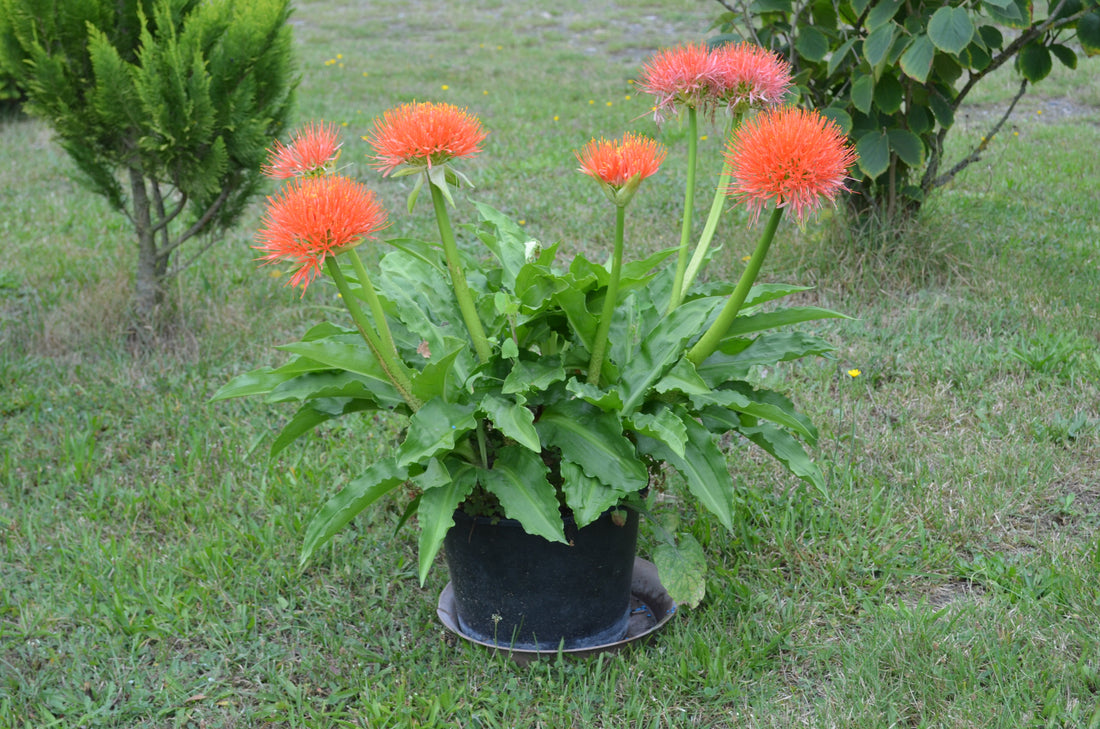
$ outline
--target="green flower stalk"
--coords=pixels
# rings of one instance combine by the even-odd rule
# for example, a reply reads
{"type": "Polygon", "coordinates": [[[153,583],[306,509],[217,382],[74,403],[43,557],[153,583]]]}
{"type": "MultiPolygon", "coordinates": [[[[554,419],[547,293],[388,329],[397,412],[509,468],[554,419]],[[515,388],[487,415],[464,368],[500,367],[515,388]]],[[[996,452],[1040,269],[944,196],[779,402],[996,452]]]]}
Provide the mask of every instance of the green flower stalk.
{"type": "Polygon", "coordinates": [[[698,146],[698,135],[697,112],[695,106],[688,106],[688,161],[683,214],[675,275],[667,311],[671,312],[681,301],[686,287],[685,278],[688,261],[688,246],[692,231],[698,146]]]}

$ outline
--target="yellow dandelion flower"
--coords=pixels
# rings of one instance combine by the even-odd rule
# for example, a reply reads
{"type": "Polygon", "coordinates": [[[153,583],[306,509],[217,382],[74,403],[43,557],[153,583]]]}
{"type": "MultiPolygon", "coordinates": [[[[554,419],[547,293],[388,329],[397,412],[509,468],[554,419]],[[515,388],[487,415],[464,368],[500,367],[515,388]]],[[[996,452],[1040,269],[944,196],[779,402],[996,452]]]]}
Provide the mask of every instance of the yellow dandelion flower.
{"type": "Polygon", "coordinates": [[[847,373],[850,377],[855,378],[861,375],[861,370],[857,369],[850,369],[847,373]]]}
{"type": "Polygon", "coordinates": [[[613,102],[609,101],[607,101],[606,104],[607,107],[611,107],[613,104],[613,102]]]}
{"type": "Polygon", "coordinates": [[[443,91],[449,90],[449,85],[445,84],[444,83],[441,87],[443,91]]]}
{"type": "Polygon", "coordinates": [[[553,121],[557,122],[558,120],[559,122],[560,118],[557,114],[553,117],[553,121]]]}

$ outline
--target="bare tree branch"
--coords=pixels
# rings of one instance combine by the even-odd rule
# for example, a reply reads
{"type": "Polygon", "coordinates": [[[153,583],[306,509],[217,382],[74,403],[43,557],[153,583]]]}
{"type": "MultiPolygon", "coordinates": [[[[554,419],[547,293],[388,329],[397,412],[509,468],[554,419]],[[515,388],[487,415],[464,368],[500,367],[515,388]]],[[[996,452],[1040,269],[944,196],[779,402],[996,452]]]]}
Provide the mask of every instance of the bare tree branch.
{"type": "Polygon", "coordinates": [[[990,131],[985,135],[980,143],[964,158],[955,165],[947,172],[936,177],[931,184],[932,189],[948,183],[960,172],[971,164],[979,160],[987,147],[1012,113],[1018,101],[1025,93],[1028,83],[1027,79],[1023,79],[1018,90],[1007,109],[990,131]]]}

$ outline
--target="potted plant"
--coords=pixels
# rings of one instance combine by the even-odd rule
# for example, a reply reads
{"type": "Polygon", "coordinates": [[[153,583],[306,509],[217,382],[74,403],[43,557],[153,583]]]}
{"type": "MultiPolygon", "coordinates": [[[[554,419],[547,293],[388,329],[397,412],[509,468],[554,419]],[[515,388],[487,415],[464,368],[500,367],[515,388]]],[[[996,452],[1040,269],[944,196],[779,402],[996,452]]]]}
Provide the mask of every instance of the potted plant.
{"type": "MultiPolygon", "coordinates": [[[[392,240],[376,271],[366,269],[355,248],[386,228],[387,214],[373,192],[332,170],[341,145],[334,127],[310,124],[289,145],[275,144],[267,172],[289,183],[270,201],[257,246],[266,261],[293,265],[291,284],[305,288],[324,270],[348,311],[349,321],[316,324],[300,341],[279,347],[292,356],[287,363],[237,376],[214,399],[253,395],[299,407],[275,439],[273,453],[333,417],[384,410],[407,419],[403,442],[345,486],[322,507],[307,528],[302,564],[359,512],[407,482],[414,486],[406,513],[419,521],[419,575],[422,582],[444,544],[464,633],[506,644],[577,647],[616,640],[624,632],[638,520],[652,479],[670,469],[680,472],[690,494],[729,528],[733,527],[734,486],[718,438],[731,433],[749,439],[803,480],[821,488],[822,477],[801,444],[815,441],[816,429],[785,396],[753,385],[753,368],[831,350],[820,338],[783,329],[790,324],[839,314],[812,306],[778,307],[775,302],[803,287],[754,283],[786,210],[800,222],[839,193],[855,156],[837,127],[816,112],[779,106],[791,82],[786,62],[756,47],[688,45],[660,52],[646,65],[639,87],[655,96],[655,114],[685,113],[689,127],[688,178],[680,245],[637,261],[626,256],[626,211],[641,183],[659,170],[667,151],[655,141],[630,133],[617,140],[596,139],[575,153],[582,173],[598,182],[614,225],[614,246],[607,261],[593,262],[571,249],[569,265],[555,263],[562,244],[540,245],[504,214],[479,201],[463,246],[449,218],[456,191],[468,183],[458,164],[480,151],[486,132],[471,112],[446,104],[410,103],[383,113],[365,138],[383,175],[412,175],[417,180],[406,205],[411,213],[421,193],[429,195],[439,234],[438,241],[392,240]],[[715,227],[730,196],[748,205],[754,220],[767,208],[767,224],[738,281],[694,282],[710,256],[715,227]],[[731,120],[725,168],[698,245],[691,247],[697,116],[722,114],[731,120]],[[542,585],[543,595],[507,602],[524,579],[542,585]],[[559,581],[581,587],[581,594],[558,597],[559,581]],[[559,559],[577,560],[561,570],[550,566],[559,559]],[[516,525],[504,538],[491,530],[516,525]],[[617,555],[618,564],[603,564],[603,555],[617,555]]],[[[665,562],[687,566],[668,580],[679,597],[695,603],[701,596],[701,549],[689,538],[679,541],[659,530],[665,562]]]]}

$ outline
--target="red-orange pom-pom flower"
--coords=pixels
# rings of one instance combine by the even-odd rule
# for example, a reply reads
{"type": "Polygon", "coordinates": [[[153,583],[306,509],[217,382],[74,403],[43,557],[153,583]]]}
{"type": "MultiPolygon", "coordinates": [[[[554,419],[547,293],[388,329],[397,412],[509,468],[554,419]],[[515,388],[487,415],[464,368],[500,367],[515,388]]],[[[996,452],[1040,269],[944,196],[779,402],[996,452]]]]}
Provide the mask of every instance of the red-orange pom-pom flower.
{"type": "Polygon", "coordinates": [[[787,107],[766,112],[747,121],[731,139],[726,152],[732,180],[727,191],[742,200],[748,205],[755,219],[769,202],[792,210],[799,224],[826,201],[832,202],[843,187],[849,169],[855,161],[856,155],[838,126],[817,112],[787,107]]]}
{"type": "Polygon", "coordinates": [[[298,132],[288,146],[276,141],[274,148],[270,151],[268,163],[262,168],[265,175],[276,179],[286,179],[299,176],[307,176],[322,172],[327,168],[328,164],[337,158],[341,144],[335,126],[311,122],[298,132]]]}
{"type": "Polygon", "coordinates": [[[270,199],[263,226],[257,236],[257,249],[267,253],[260,258],[266,262],[287,261],[298,267],[290,280],[291,285],[302,285],[303,291],[323,265],[325,257],[358,245],[364,237],[371,237],[387,225],[387,215],[374,193],[353,180],[338,176],[301,177],[289,183],[279,197],[270,199]]]}
{"type": "Polygon", "coordinates": [[[583,149],[575,153],[580,165],[580,171],[597,179],[616,190],[623,187],[636,175],[640,175],[639,181],[657,172],[666,155],[666,149],[654,140],[627,132],[621,141],[603,139],[590,141],[583,149]]]}
{"type": "Polygon", "coordinates": [[[481,151],[479,145],[488,135],[482,129],[478,118],[464,109],[445,103],[422,102],[404,105],[384,112],[382,118],[376,119],[371,135],[363,137],[375,150],[375,164],[386,176],[401,165],[430,168],[456,158],[471,156],[481,151]]]}
{"type": "Polygon", "coordinates": [[[716,71],[716,57],[704,43],[684,45],[658,51],[643,67],[638,89],[655,96],[654,115],[658,122],[665,112],[680,105],[703,109],[712,98],[716,71]]]}
{"type": "Polygon", "coordinates": [[[750,43],[738,43],[720,46],[713,51],[715,59],[715,95],[731,108],[744,107],[761,108],[780,104],[792,83],[790,64],[773,52],[750,43]]]}

